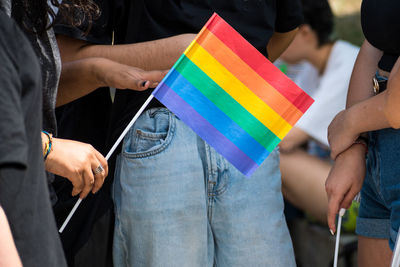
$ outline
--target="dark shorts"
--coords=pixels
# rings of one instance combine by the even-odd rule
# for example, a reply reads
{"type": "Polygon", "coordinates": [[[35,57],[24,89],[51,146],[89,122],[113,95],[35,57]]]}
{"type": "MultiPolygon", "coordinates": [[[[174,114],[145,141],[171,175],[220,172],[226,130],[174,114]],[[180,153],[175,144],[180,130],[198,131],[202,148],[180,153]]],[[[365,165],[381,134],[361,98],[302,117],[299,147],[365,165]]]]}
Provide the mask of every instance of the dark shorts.
{"type": "Polygon", "coordinates": [[[361,200],[356,231],[358,235],[374,238],[380,238],[389,239],[389,245],[393,250],[400,224],[400,130],[387,129],[376,131],[369,133],[369,146],[367,158],[367,163],[366,176],[361,193],[361,200]]]}

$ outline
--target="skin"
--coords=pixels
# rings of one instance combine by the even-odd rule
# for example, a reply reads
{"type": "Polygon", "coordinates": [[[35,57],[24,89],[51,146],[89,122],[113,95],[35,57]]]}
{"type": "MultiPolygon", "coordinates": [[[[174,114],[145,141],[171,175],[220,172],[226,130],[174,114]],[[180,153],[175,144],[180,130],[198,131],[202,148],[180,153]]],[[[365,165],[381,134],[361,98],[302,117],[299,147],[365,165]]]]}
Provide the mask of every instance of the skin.
{"type": "Polygon", "coordinates": [[[101,58],[87,58],[63,63],[56,105],[60,106],[79,98],[95,90],[100,87],[110,87],[124,89],[131,89],[141,91],[151,88],[155,88],[165,75],[167,71],[145,71],[141,69],[118,63],[109,59],[101,58]]]}
{"type": "Polygon", "coordinates": [[[22,264],[15,246],[9,225],[3,209],[0,206],[0,241],[1,239],[0,246],[0,266],[3,267],[22,267],[22,264]]]}
{"type": "Polygon", "coordinates": [[[396,129],[400,129],[400,114],[398,111],[400,100],[400,60],[397,61],[393,69],[389,78],[386,94],[384,109],[384,113],[387,120],[391,127],[396,129]]]}
{"type": "MultiPolygon", "coordinates": [[[[52,145],[52,150],[49,154],[45,162],[45,167],[47,171],[66,178],[71,181],[73,186],[72,195],[75,196],[79,194],[81,199],[85,198],[90,192],[95,193],[101,188],[108,173],[108,167],[107,162],[103,156],[89,144],[82,143],[76,141],[57,138],[53,138],[52,145]],[[95,175],[93,171],[101,164],[104,169],[104,171],[95,175]]],[[[48,140],[47,136],[42,133],[42,140],[48,140]]],[[[44,141],[43,143],[43,150],[44,148],[44,141]]]]}
{"type": "MultiPolygon", "coordinates": [[[[398,116],[397,112],[392,109],[390,110],[396,114],[390,114],[386,106],[389,99],[388,95],[393,92],[397,93],[397,79],[398,61],[390,76],[390,87],[384,92],[376,96],[373,96],[372,84],[371,79],[377,69],[377,64],[383,53],[365,41],[360,51],[353,71],[348,94],[347,105],[347,109],[339,113],[332,122],[328,130],[328,137],[332,150],[332,158],[336,159],[335,164],[326,181],[326,189],[328,196],[328,224],[333,233],[336,229],[335,222],[335,217],[340,208],[348,208],[352,200],[361,189],[365,173],[365,158],[366,148],[362,145],[352,143],[361,134],[367,131],[375,130],[390,127],[398,116]],[[397,78],[392,78],[393,74],[397,78]]],[[[360,266],[389,266],[392,253],[388,245],[388,240],[382,239],[371,238],[359,236],[358,259],[360,266]]],[[[392,108],[395,100],[390,97],[392,108]]]]}
{"type": "Polygon", "coordinates": [[[295,37],[298,30],[297,28],[293,30],[285,33],[282,33],[274,32],[269,41],[267,47],[268,57],[271,62],[274,62],[289,46],[295,37]]]}

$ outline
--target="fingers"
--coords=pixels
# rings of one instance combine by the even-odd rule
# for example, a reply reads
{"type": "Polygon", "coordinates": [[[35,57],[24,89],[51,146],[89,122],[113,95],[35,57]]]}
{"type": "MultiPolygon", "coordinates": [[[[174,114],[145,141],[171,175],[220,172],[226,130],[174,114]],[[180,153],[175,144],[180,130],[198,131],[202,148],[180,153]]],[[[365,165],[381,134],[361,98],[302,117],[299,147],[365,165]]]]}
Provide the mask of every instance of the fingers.
{"type": "Polygon", "coordinates": [[[142,76],[144,77],[142,78],[147,80],[140,81],[139,91],[140,90],[145,90],[149,88],[155,88],[168,72],[168,70],[164,71],[149,71],[143,72],[142,76]]]}
{"type": "Polygon", "coordinates": [[[70,179],[73,185],[72,195],[75,196],[79,194],[81,199],[86,198],[89,192],[95,193],[99,191],[103,184],[105,178],[108,174],[108,166],[107,162],[103,156],[96,150],[90,146],[88,152],[87,150],[87,155],[83,161],[81,166],[77,170],[74,175],[70,176],[69,180],[70,179]],[[101,166],[100,172],[94,171],[101,166]]]}
{"type": "Polygon", "coordinates": [[[328,209],[327,218],[328,226],[333,236],[334,232],[335,234],[336,228],[335,222],[336,216],[336,213],[337,215],[339,208],[339,203],[330,199],[328,203],[328,209]]]}
{"type": "Polygon", "coordinates": [[[92,189],[94,184],[94,175],[92,171],[92,167],[91,169],[89,165],[83,172],[83,174],[84,186],[81,193],[80,194],[80,198],[82,199],[86,198],[86,197],[92,189]]]}
{"type": "Polygon", "coordinates": [[[82,172],[80,170],[76,169],[68,178],[71,182],[73,186],[72,195],[73,196],[75,196],[81,193],[84,187],[84,180],[82,176],[82,172]]]}
{"type": "Polygon", "coordinates": [[[335,160],[338,154],[335,149],[331,149],[331,151],[330,156],[332,160],[335,160]]]}
{"type": "Polygon", "coordinates": [[[98,192],[102,186],[106,177],[107,177],[108,173],[108,165],[106,159],[96,150],[94,150],[94,155],[95,153],[96,160],[93,161],[94,164],[92,164],[92,170],[94,170],[100,166],[101,165],[104,171],[94,174],[95,179],[94,184],[92,189],[92,193],[94,194],[98,192]]]}
{"type": "Polygon", "coordinates": [[[81,175],[80,173],[78,178],[75,178],[69,177],[69,180],[72,182],[73,188],[71,195],[74,196],[78,195],[82,190],[84,186],[84,183],[81,175]]]}
{"type": "Polygon", "coordinates": [[[152,71],[147,71],[142,74],[143,78],[149,81],[156,82],[160,82],[168,72],[169,71],[159,71],[156,70],[152,71]]]}
{"type": "Polygon", "coordinates": [[[359,191],[355,190],[351,189],[345,196],[341,204],[341,208],[349,209],[354,199],[358,192],[359,191]]]}

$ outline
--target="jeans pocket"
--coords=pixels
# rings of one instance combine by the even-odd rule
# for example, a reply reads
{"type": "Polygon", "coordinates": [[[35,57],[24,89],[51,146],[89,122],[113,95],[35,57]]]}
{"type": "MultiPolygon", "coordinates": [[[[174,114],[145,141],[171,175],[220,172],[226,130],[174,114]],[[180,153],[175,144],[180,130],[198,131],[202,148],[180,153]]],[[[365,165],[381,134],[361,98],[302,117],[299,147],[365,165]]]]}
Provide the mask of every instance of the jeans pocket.
{"type": "Polygon", "coordinates": [[[166,149],[170,143],[172,139],[174,128],[174,124],[173,115],[165,109],[158,109],[154,110],[149,110],[137,123],[129,132],[125,141],[123,151],[123,156],[129,158],[142,158],[152,156],[158,154],[166,149]]]}

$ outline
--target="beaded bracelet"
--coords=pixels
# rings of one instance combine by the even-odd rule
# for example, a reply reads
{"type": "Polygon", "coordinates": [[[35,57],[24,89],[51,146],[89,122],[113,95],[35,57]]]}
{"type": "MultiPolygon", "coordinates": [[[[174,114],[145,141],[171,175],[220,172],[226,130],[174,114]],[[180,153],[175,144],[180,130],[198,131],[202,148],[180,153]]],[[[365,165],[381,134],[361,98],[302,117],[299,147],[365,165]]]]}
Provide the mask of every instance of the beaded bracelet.
{"type": "Polygon", "coordinates": [[[41,131],[47,136],[48,140],[49,141],[45,143],[44,156],[44,160],[46,160],[48,156],[52,149],[52,134],[49,133],[45,131],[41,131]]]}

